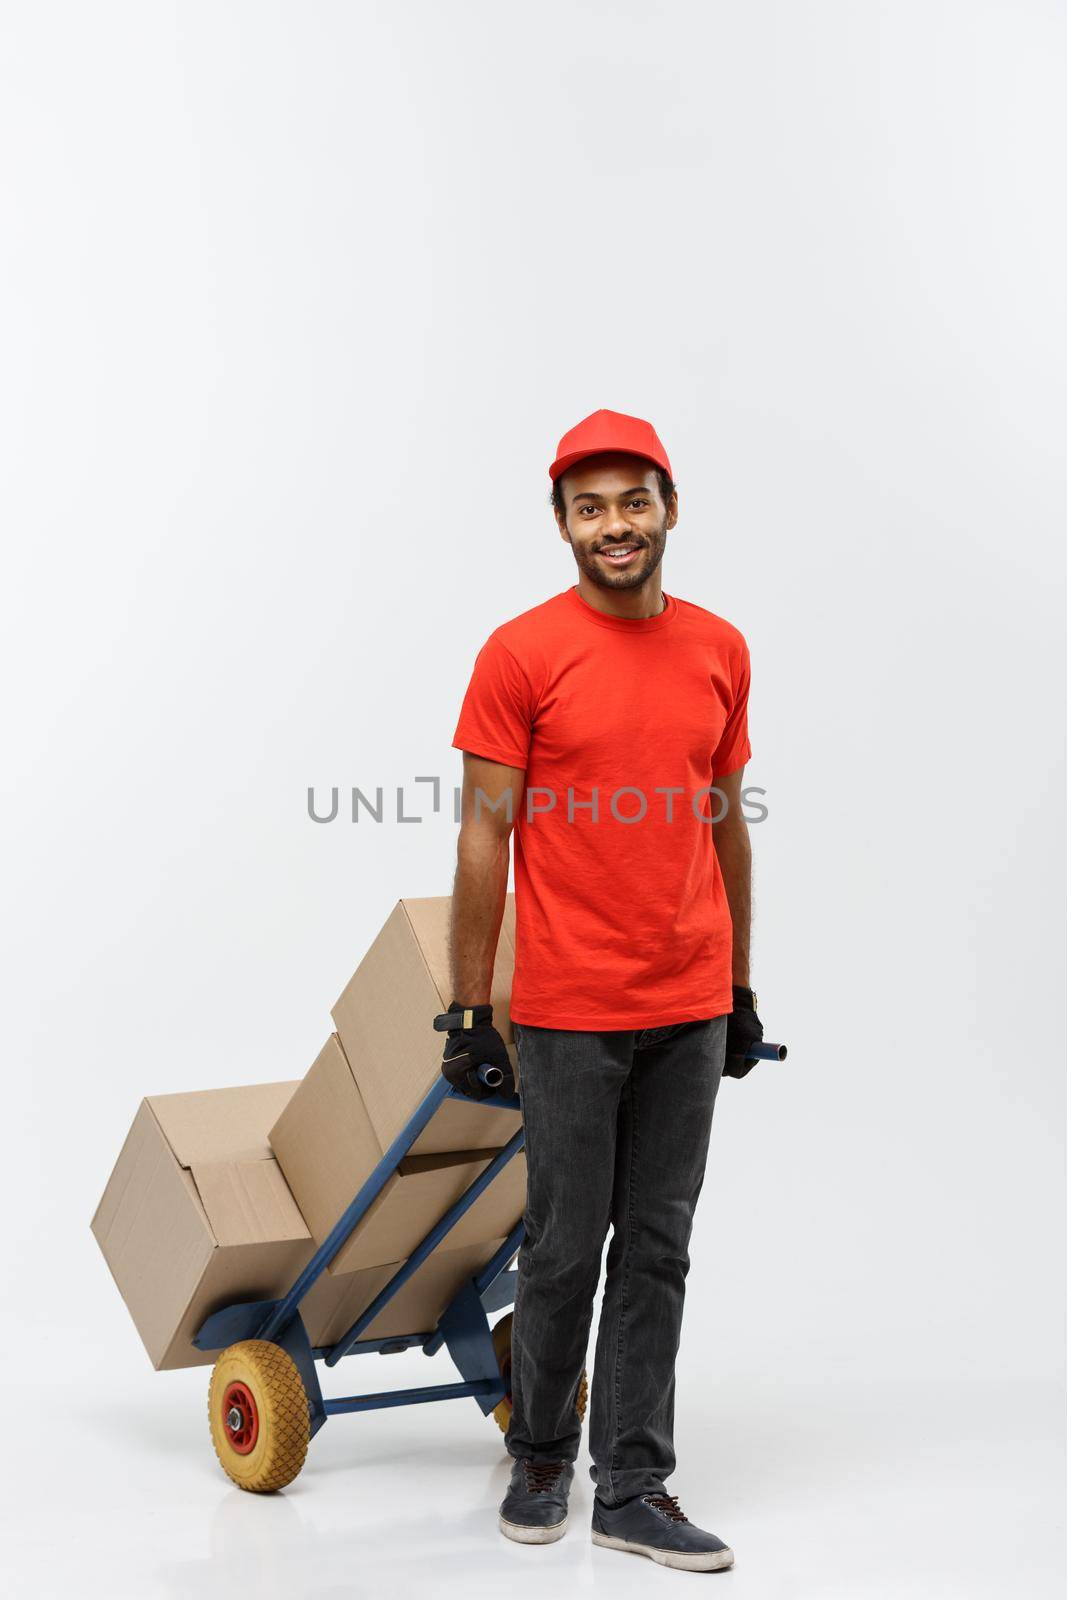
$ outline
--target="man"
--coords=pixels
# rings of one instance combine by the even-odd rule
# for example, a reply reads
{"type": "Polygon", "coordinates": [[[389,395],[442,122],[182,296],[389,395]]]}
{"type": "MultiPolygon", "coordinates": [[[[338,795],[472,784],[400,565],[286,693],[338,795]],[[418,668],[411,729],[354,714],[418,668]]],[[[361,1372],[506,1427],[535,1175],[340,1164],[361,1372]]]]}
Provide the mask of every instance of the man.
{"type": "Polygon", "coordinates": [[[504,1442],[515,1460],[498,1525],[513,1540],[543,1544],[563,1536],[581,1428],[576,1404],[609,1222],[612,1227],[589,1407],[594,1542],[692,1571],[730,1566],[734,1555],[721,1539],[690,1522],[664,1484],[674,1467],[675,1372],[694,1210],[702,1186],[715,1098],[722,1072],[741,1077],[755,1062],[747,1050],[763,1036],[749,983],[750,849],[740,797],[748,740],[749,655],[741,633],[711,612],[661,591],[661,565],[679,505],[668,456],[651,424],[600,409],[563,436],[549,471],[556,522],[578,565],[578,583],[496,628],[478,654],[452,744],[464,752],[463,815],[453,896],[451,951],[454,1001],[442,1072],[475,1098],[487,1092],[473,1069],[495,1063],[515,1088],[504,1041],[492,1024],[491,977],[508,884],[510,835],[515,830],[516,960],[510,1008],[518,1056],[528,1182],[512,1329],[512,1415],[504,1442]]]}

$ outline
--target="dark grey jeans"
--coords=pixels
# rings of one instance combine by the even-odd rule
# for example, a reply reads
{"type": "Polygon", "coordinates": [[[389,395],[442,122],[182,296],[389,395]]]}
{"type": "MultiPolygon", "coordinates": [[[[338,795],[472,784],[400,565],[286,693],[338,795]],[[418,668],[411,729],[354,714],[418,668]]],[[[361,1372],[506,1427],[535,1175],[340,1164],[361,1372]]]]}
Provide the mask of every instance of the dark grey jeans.
{"type": "Polygon", "coordinates": [[[609,1222],[612,1229],[590,1395],[589,1423],[590,1471],[599,1501],[615,1506],[638,1494],[661,1491],[676,1464],[673,1443],[675,1376],[695,1205],[703,1184],[714,1105],[724,1063],[726,1016],[644,1030],[588,1032],[515,1024],[528,1179],[524,1242],[519,1249],[511,1360],[512,1415],[504,1443],[511,1456],[540,1460],[577,1458],[581,1429],[576,1404],[609,1222]]]}

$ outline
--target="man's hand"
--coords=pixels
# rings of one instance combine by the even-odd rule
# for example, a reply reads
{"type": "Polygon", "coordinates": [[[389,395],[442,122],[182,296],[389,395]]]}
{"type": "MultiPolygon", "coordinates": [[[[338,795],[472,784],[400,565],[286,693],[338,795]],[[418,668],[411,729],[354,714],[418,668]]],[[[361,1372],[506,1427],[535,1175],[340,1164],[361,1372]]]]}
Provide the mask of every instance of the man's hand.
{"type": "Polygon", "coordinates": [[[757,1062],[757,1058],[749,1054],[750,1046],[763,1041],[763,1027],[755,1010],[756,998],[754,992],[748,987],[733,985],[733,1011],[728,1015],[726,1046],[726,1057],[723,1072],[725,1076],[740,1078],[746,1075],[757,1062]]]}
{"type": "Polygon", "coordinates": [[[466,1008],[453,1000],[448,1012],[435,1017],[434,1027],[448,1033],[440,1072],[453,1087],[469,1098],[481,1100],[495,1094],[512,1095],[516,1092],[514,1076],[505,1041],[492,1023],[493,1008],[489,1003],[466,1008]],[[495,1087],[487,1086],[478,1076],[476,1068],[483,1065],[497,1066],[503,1074],[503,1081],[495,1087]],[[463,1023],[465,1011],[471,1015],[471,1026],[464,1028],[463,1023]]]}

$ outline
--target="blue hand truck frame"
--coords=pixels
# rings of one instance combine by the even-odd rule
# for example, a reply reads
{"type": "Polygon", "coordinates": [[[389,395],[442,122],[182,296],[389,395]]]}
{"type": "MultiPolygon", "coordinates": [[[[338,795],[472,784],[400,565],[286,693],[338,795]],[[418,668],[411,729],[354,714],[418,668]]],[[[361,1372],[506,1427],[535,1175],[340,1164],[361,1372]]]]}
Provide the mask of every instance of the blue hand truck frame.
{"type": "MultiPolygon", "coordinates": [[[[244,1339],[266,1340],[284,1349],[295,1364],[308,1396],[310,1437],[314,1437],[330,1415],[468,1397],[472,1397],[487,1416],[507,1393],[487,1314],[513,1304],[517,1269],[504,1270],[526,1237],[522,1219],[486,1265],[463,1284],[440,1317],[436,1330],[368,1340],[360,1336],[524,1145],[524,1132],[521,1127],[430,1231],[335,1344],[318,1347],[311,1345],[299,1308],[304,1297],[348,1239],[419,1136],[446,1099],[453,1097],[491,1109],[521,1110],[520,1096],[491,1093],[474,1102],[441,1076],[431,1089],[285,1296],[277,1300],[232,1303],[207,1316],[192,1341],[201,1352],[221,1351],[244,1339]],[[417,1347],[431,1357],[444,1345],[464,1381],[336,1398],[323,1398],[315,1362],[333,1368],[345,1355],[390,1354],[417,1347]]],[[[785,1046],[761,1043],[751,1051],[762,1059],[784,1060],[785,1046]]],[[[480,1067],[477,1073],[487,1085],[500,1079],[499,1069],[480,1067]]]]}

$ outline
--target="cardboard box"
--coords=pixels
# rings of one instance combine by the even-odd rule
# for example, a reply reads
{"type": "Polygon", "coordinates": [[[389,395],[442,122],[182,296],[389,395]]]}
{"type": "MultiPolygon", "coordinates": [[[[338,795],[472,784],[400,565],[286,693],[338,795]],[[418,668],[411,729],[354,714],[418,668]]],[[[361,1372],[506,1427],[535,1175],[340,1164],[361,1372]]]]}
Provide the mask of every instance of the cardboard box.
{"type": "MultiPolygon", "coordinates": [[[[323,1242],[384,1155],[360,1090],[337,1034],[332,1034],[269,1133],[270,1145],[317,1246],[323,1242]]],[[[408,1258],[430,1230],[487,1167],[497,1152],[486,1149],[416,1155],[405,1158],[326,1271],[335,1276],[408,1258]]],[[[526,1202],[526,1158],[520,1150],[445,1237],[442,1248],[451,1249],[507,1236],[523,1214],[526,1202]]]]}
{"type": "MultiPolygon", "coordinates": [[[[499,1239],[453,1249],[437,1248],[360,1335],[360,1339],[374,1339],[434,1331],[439,1318],[467,1278],[473,1277],[495,1254],[504,1241],[499,1239]]],[[[399,1262],[333,1278],[325,1273],[310,1290],[301,1308],[312,1344],[318,1348],[338,1341],[396,1272],[399,1262]]]]}
{"type": "MultiPolygon", "coordinates": [[[[386,1150],[439,1077],[446,1035],[433,1030],[433,1016],[449,1006],[449,928],[451,896],[399,900],[331,1012],[335,1027],[358,1084],[380,1147],[386,1150]]],[[[455,1098],[446,1101],[410,1150],[411,1155],[500,1148],[521,1125],[520,1112],[485,1108],[473,1101],[455,1098]]],[[[510,992],[514,966],[515,895],[507,897],[498,945],[491,992],[495,1025],[504,1038],[518,1084],[518,1060],[509,1014],[510,992]]]]}
{"type": "Polygon", "coordinates": [[[143,1099],[90,1226],[156,1369],[204,1364],[214,1358],[195,1349],[190,1340],[210,1311],[232,1300],[274,1297],[288,1289],[314,1249],[307,1227],[268,1145],[267,1132],[297,1086],[293,1082],[155,1096],[143,1099]]]}
{"type": "MultiPolygon", "coordinates": [[[[211,1365],[218,1353],[197,1351],[191,1340],[208,1314],[231,1302],[278,1298],[287,1292],[317,1248],[270,1148],[267,1135],[299,1084],[292,1082],[154,1096],[142,1101],[90,1225],[156,1370],[211,1365]]],[[[502,1239],[437,1249],[375,1320],[365,1338],[430,1331],[460,1285],[490,1260],[502,1239]]],[[[300,1306],[313,1345],[332,1343],[344,1332],[400,1266],[396,1260],[357,1274],[320,1276],[300,1306]]]]}

